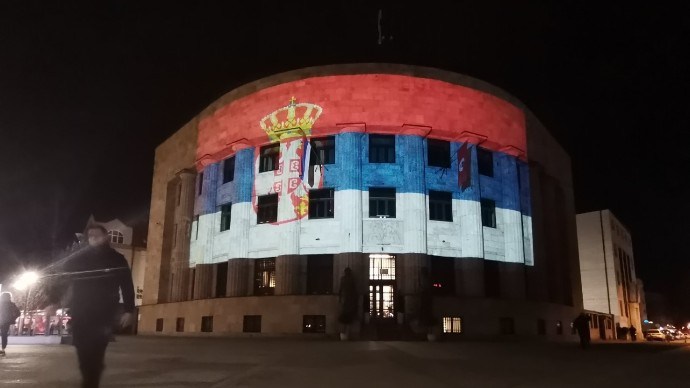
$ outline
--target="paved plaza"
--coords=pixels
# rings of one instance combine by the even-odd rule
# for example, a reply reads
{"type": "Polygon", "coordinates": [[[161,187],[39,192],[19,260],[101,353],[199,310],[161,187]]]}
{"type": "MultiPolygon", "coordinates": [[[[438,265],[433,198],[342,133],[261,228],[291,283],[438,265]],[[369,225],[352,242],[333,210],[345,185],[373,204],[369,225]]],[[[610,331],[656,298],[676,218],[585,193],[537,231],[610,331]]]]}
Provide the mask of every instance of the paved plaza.
{"type": "MultiPolygon", "coordinates": [[[[238,339],[135,337],[121,337],[109,347],[103,387],[279,387],[283,388],[304,387],[522,387],[690,387],[690,344],[676,343],[608,343],[596,344],[586,352],[571,343],[522,342],[341,342],[323,339],[238,339]]],[[[0,386],[8,388],[21,387],[78,387],[79,378],[73,347],[66,345],[42,345],[11,345],[5,358],[0,359],[0,386]]]]}

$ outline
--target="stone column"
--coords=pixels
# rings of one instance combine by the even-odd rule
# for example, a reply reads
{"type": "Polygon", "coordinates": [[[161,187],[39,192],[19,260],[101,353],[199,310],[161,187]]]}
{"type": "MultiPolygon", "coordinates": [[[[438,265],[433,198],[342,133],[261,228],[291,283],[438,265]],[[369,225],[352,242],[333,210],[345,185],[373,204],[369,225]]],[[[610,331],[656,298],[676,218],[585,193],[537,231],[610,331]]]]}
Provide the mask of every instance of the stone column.
{"type": "Polygon", "coordinates": [[[192,215],[194,209],[195,193],[195,179],[196,175],[193,171],[187,170],[183,170],[178,173],[179,181],[177,191],[176,205],[175,209],[174,222],[176,226],[173,246],[172,251],[171,273],[172,273],[171,301],[175,302],[185,300],[187,288],[189,261],[192,215]]]}
{"type": "MultiPolygon", "coordinates": [[[[425,141],[421,136],[407,136],[397,138],[401,145],[401,149],[405,156],[403,160],[403,169],[405,190],[404,194],[398,194],[396,199],[402,201],[404,210],[402,215],[405,252],[418,253],[427,253],[427,214],[425,173],[426,169],[426,161],[424,157],[425,141]]],[[[402,188],[398,188],[398,193],[400,193],[402,188]]]]}
{"type": "Polygon", "coordinates": [[[457,258],[455,263],[456,273],[456,285],[460,285],[458,289],[462,296],[480,297],[485,295],[484,276],[484,266],[483,259],[479,258],[457,258]]]}
{"type": "Polygon", "coordinates": [[[213,277],[214,273],[214,264],[197,264],[195,271],[194,299],[207,299],[213,297],[213,287],[214,281],[213,277]]]}
{"type": "Polygon", "coordinates": [[[424,266],[430,274],[430,263],[427,254],[411,253],[396,256],[396,282],[399,294],[403,297],[405,305],[404,308],[406,314],[417,314],[419,310],[419,299],[421,270],[424,266]]]}
{"type": "Polygon", "coordinates": [[[244,258],[228,259],[227,288],[226,296],[234,297],[239,296],[247,296],[249,288],[248,282],[249,278],[248,276],[249,268],[249,259],[244,258]]]}
{"type": "Polygon", "coordinates": [[[304,294],[306,286],[306,256],[294,255],[285,255],[276,257],[276,280],[275,295],[295,295],[304,294]]]}
{"type": "Polygon", "coordinates": [[[341,252],[362,252],[362,246],[362,157],[362,133],[354,132],[346,132],[338,135],[338,150],[336,154],[337,162],[340,167],[339,173],[342,180],[335,194],[335,208],[336,218],[340,221],[341,247],[341,252]]]}
{"type": "Polygon", "coordinates": [[[516,299],[520,300],[525,299],[526,292],[525,283],[525,268],[523,264],[517,263],[500,263],[499,266],[501,297],[507,299],[516,299]]]}
{"type": "Polygon", "coordinates": [[[461,242],[462,256],[467,257],[484,258],[483,239],[483,233],[481,217],[481,203],[480,205],[481,193],[480,176],[478,170],[477,158],[476,154],[477,147],[473,145],[470,146],[471,154],[471,185],[460,194],[461,199],[458,203],[458,213],[461,230],[461,242]]]}

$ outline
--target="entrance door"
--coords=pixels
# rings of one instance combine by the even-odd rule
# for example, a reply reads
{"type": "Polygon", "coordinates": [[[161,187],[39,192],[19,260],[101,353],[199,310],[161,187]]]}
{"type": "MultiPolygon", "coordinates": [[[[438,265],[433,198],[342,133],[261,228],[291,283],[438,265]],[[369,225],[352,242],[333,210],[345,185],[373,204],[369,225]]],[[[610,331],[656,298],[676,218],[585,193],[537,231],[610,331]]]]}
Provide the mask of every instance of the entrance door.
{"type": "Polygon", "coordinates": [[[602,316],[597,316],[598,322],[599,333],[600,339],[605,340],[606,340],[606,328],[605,324],[606,324],[605,320],[606,318],[602,316]]]}
{"type": "Polygon", "coordinates": [[[370,254],[370,260],[369,283],[369,307],[370,325],[375,334],[372,338],[389,340],[398,339],[399,336],[396,318],[395,303],[396,286],[395,265],[395,256],[388,254],[370,254]]]}

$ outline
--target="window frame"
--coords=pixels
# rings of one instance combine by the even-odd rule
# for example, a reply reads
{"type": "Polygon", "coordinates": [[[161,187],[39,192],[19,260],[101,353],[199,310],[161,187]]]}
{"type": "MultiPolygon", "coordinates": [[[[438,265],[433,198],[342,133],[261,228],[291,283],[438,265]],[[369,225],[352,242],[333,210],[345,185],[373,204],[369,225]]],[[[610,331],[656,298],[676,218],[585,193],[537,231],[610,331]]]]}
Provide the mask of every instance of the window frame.
{"type": "Polygon", "coordinates": [[[369,163],[386,164],[384,163],[392,164],[396,163],[396,135],[378,134],[371,134],[368,139],[369,143],[369,163]],[[384,140],[389,141],[392,139],[391,144],[384,144],[384,140]],[[374,144],[377,142],[381,142],[383,144],[374,144]]]}
{"type": "Polygon", "coordinates": [[[369,195],[369,218],[396,218],[397,214],[396,210],[397,202],[397,190],[393,187],[369,187],[368,191],[369,195]],[[384,204],[385,209],[389,214],[378,214],[380,203],[384,204]],[[376,214],[372,214],[375,208],[376,214]],[[372,195],[373,192],[376,195],[372,195]],[[391,192],[393,196],[390,196],[391,192]],[[390,214],[392,209],[392,215],[390,214]]]}
{"type": "Polygon", "coordinates": [[[429,192],[429,202],[428,206],[429,210],[429,220],[436,221],[453,222],[453,203],[452,192],[431,190],[429,192]]]}
{"type": "Polygon", "coordinates": [[[277,192],[272,194],[269,194],[257,196],[257,224],[268,224],[277,222],[278,208],[278,196],[277,192]],[[267,198],[273,198],[273,200],[269,202],[267,198]],[[261,203],[263,199],[264,203],[261,203]]]}
{"type": "Polygon", "coordinates": [[[254,259],[254,282],[253,287],[255,296],[269,296],[275,294],[276,270],[275,269],[275,258],[264,258],[260,259],[254,259]],[[266,273],[268,277],[264,277],[266,273]]]}
{"type": "Polygon", "coordinates": [[[477,147],[477,155],[478,173],[485,176],[490,177],[494,177],[494,163],[493,152],[485,148],[481,147],[477,147]]]}
{"type": "Polygon", "coordinates": [[[234,181],[235,165],[236,160],[234,155],[223,161],[223,169],[222,171],[223,175],[222,180],[222,184],[224,184],[229,183],[234,181]],[[230,169],[229,167],[230,163],[232,167],[230,169]],[[230,175],[229,179],[228,175],[230,175]]]}
{"type": "Polygon", "coordinates": [[[259,156],[259,173],[274,171],[279,169],[280,149],[280,143],[273,143],[260,147],[259,156]]]}
{"type": "Polygon", "coordinates": [[[482,227],[497,228],[496,211],[496,201],[488,198],[480,198],[481,215],[482,227]]]}
{"type": "Polygon", "coordinates": [[[328,165],[336,163],[336,136],[326,136],[324,137],[314,138],[310,139],[311,149],[310,162],[310,166],[321,165],[328,165]],[[325,142],[321,145],[317,145],[318,142],[325,142]]]}
{"type": "Polygon", "coordinates": [[[232,203],[227,203],[220,206],[220,219],[219,232],[224,232],[230,230],[232,218],[231,215],[232,207],[232,203]]]}
{"type": "Polygon", "coordinates": [[[330,219],[334,218],[335,209],[334,206],[334,196],[335,192],[334,188],[322,188],[320,189],[311,189],[308,193],[309,200],[308,201],[308,219],[330,219]],[[330,197],[312,198],[312,195],[319,195],[323,193],[329,193],[330,197]],[[319,215],[320,211],[321,209],[324,215],[319,215]]]}
{"type": "Polygon", "coordinates": [[[431,167],[450,168],[451,166],[451,161],[450,142],[448,141],[437,139],[427,139],[427,165],[431,167]]]}

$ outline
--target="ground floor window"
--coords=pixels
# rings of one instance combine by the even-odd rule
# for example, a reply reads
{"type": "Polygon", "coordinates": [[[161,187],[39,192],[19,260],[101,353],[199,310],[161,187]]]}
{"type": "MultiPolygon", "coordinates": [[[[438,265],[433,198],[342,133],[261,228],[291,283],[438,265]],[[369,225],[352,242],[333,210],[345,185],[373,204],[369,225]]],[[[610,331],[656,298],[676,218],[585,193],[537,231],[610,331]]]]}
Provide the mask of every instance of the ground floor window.
{"type": "Polygon", "coordinates": [[[254,265],[254,295],[274,295],[275,287],[275,258],[271,258],[267,259],[256,259],[254,265]]]}
{"type": "Polygon", "coordinates": [[[500,333],[504,335],[511,335],[515,334],[514,320],[510,317],[503,317],[499,319],[500,329],[500,333]]]}
{"type": "Polygon", "coordinates": [[[262,315],[245,315],[243,319],[243,332],[248,333],[261,333],[261,321],[262,315]]]}
{"type": "Polygon", "coordinates": [[[546,335],[546,323],[544,319],[538,319],[537,322],[537,331],[538,335],[546,335]]]}
{"type": "Polygon", "coordinates": [[[202,316],[201,323],[201,332],[212,332],[213,330],[213,316],[202,316]]]}
{"type": "Polygon", "coordinates": [[[158,318],[156,321],[156,332],[161,332],[163,331],[164,323],[164,319],[162,318],[158,318]]]}
{"type": "Polygon", "coordinates": [[[303,315],[303,333],[325,333],[326,329],[326,315],[303,315]]]}
{"type": "Polygon", "coordinates": [[[459,317],[443,317],[443,333],[462,333],[462,319],[459,317]]]}
{"type": "Polygon", "coordinates": [[[563,330],[562,321],[556,321],[556,332],[558,335],[562,335],[563,334],[563,330]]]}
{"type": "Polygon", "coordinates": [[[176,321],[176,332],[184,332],[185,318],[181,317],[178,317],[176,321]]]}

